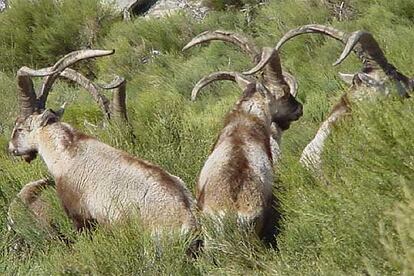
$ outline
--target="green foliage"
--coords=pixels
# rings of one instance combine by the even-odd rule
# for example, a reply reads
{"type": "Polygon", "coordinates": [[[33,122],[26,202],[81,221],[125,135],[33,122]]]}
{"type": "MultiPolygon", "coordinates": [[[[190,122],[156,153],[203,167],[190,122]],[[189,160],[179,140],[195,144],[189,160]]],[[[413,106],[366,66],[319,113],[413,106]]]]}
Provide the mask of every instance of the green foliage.
{"type": "Polygon", "coordinates": [[[129,22],[113,22],[109,13],[95,1],[14,1],[14,8],[0,15],[1,58],[0,92],[3,96],[0,107],[0,274],[156,274],[199,275],[203,274],[260,275],[300,275],[413,274],[413,189],[414,107],[412,99],[403,101],[390,97],[355,105],[351,116],[335,129],[324,152],[324,169],[320,175],[315,175],[301,167],[298,160],[302,150],[311,139],[332,105],[347,88],[338,78],[338,72],[355,72],[362,66],[355,57],[350,56],[338,70],[331,65],[343,48],[337,41],[318,35],[305,35],[288,42],[281,50],[282,65],[297,77],[299,84],[299,98],[304,104],[304,116],[285,133],[283,139],[283,155],[277,174],[274,190],[282,217],[276,250],[264,246],[253,234],[238,228],[230,217],[219,232],[207,217],[202,220],[205,229],[206,247],[197,260],[188,259],[184,254],[190,241],[167,236],[153,238],[136,221],[111,228],[101,227],[91,234],[76,234],[61,208],[53,188],[41,196],[53,206],[53,216],[61,232],[75,241],[70,248],[57,241],[42,239],[25,209],[20,212],[19,227],[27,232],[9,233],[5,230],[7,209],[21,187],[48,174],[42,160],[38,158],[29,165],[9,156],[6,149],[17,108],[13,73],[8,72],[22,65],[47,66],[69,51],[87,45],[81,31],[89,19],[105,14],[93,45],[116,49],[116,55],[97,61],[98,79],[106,80],[114,73],[127,77],[128,113],[136,139],[132,141],[127,129],[116,124],[108,126],[96,105],[84,90],[59,81],[50,96],[48,105],[53,108],[65,101],[70,102],[64,120],[80,130],[108,144],[155,163],[183,179],[192,191],[198,174],[221,127],[223,117],[231,108],[241,91],[231,83],[217,83],[205,89],[196,102],[190,102],[191,88],[200,77],[217,70],[242,70],[251,67],[250,60],[232,46],[218,42],[181,52],[181,48],[195,35],[206,30],[222,29],[242,32],[254,38],[260,46],[273,46],[284,32],[299,25],[313,23],[329,24],[348,31],[364,29],[372,32],[391,62],[408,75],[414,75],[414,56],[409,53],[414,40],[411,25],[412,1],[348,1],[358,15],[349,21],[337,22],[323,1],[271,1],[257,9],[253,18],[237,11],[213,12],[202,22],[195,22],[181,14],[157,20],[137,18],[129,22]],[[22,238],[28,246],[17,252],[12,250],[14,241],[22,238]],[[408,9],[398,9],[399,5],[408,9]]]}
{"type": "Polygon", "coordinates": [[[107,31],[108,27],[114,20],[114,12],[107,6],[101,6],[97,0],[67,0],[63,1],[45,0],[26,1],[24,0],[15,0],[10,2],[10,8],[0,14],[0,60],[2,61],[0,67],[1,71],[13,71],[22,66],[47,66],[54,62],[60,57],[68,52],[88,47],[95,47],[100,39],[107,31]]]}
{"type": "Polygon", "coordinates": [[[260,3],[262,1],[252,0],[203,0],[203,4],[211,9],[218,11],[222,11],[228,9],[234,9],[238,10],[247,5],[256,5],[260,3]]]}

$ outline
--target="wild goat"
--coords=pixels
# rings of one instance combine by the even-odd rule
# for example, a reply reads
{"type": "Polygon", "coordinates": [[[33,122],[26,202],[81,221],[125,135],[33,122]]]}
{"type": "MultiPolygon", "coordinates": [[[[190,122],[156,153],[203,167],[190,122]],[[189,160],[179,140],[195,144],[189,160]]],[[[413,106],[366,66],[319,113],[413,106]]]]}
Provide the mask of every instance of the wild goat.
{"type": "Polygon", "coordinates": [[[293,37],[307,33],[320,33],[329,36],[342,42],[345,46],[340,58],[333,64],[338,66],[350,53],[353,50],[361,61],[363,65],[362,70],[354,74],[345,74],[339,73],[342,79],[351,85],[350,89],[343,95],[340,100],[332,109],[329,116],[321,125],[312,141],[306,146],[300,159],[301,163],[312,169],[320,169],[321,165],[321,156],[325,142],[335,124],[342,118],[351,111],[352,102],[372,97],[381,93],[387,95],[390,91],[390,85],[395,85],[398,92],[401,97],[409,97],[409,93],[414,89],[414,80],[407,77],[397,70],[395,66],[388,62],[378,43],[370,33],[365,31],[358,31],[351,33],[346,33],[331,27],[311,24],[307,25],[288,31],[281,39],[278,43],[275,49],[279,51],[282,45],[293,37]]]}
{"type": "MultiPolygon", "coordinates": [[[[183,49],[184,51],[196,45],[206,42],[216,40],[228,42],[238,47],[251,58],[252,61],[255,65],[255,67],[249,71],[242,73],[245,75],[251,75],[256,73],[264,68],[268,71],[265,67],[273,53],[270,49],[264,48],[261,52],[255,44],[255,43],[245,36],[237,33],[220,30],[214,31],[206,31],[198,35],[189,42],[183,49]]],[[[233,80],[235,78],[225,73],[228,72],[221,72],[217,73],[214,73],[202,79],[197,83],[192,92],[192,100],[194,100],[199,92],[203,87],[216,80],[233,80]]],[[[280,152],[281,132],[278,126],[274,123],[272,123],[270,140],[271,150],[274,164],[276,164],[280,156],[280,152]]],[[[298,85],[296,79],[291,74],[284,70],[282,70],[283,79],[289,84],[290,93],[295,97],[297,93],[298,85]]],[[[269,72],[266,74],[273,74],[269,72]]]]}
{"type": "MultiPolygon", "coordinates": [[[[220,72],[211,74],[198,82],[192,92],[193,100],[201,88],[214,80],[231,80],[237,82],[243,90],[243,95],[226,118],[223,127],[209,156],[200,173],[196,189],[198,205],[204,213],[211,215],[233,212],[237,214],[239,220],[250,225],[254,225],[256,233],[262,238],[266,220],[265,216],[272,207],[273,201],[273,175],[272,152],[270,142],[272,122],[278,132],[276,137],[280,137],[282,131],[288,129],[292,121],[298,120],[302,115],[302,106],[290,93],[290,88],[283,75],[278,53],[270,48],[264,48],[262,52],[262,60],[256,59],[259,65],[264,57],[269,57],[268,63],[264,65],[263,83],[248,78],[239,73],[231,72],[220,72]]],[[[240,35],[221,31],[202,33],[183,48],[187,49],[205,41],[216,39],[233,42],[252,55],[257,56],[257,51],[253,49],[244,37],[240,35]]]]}
{"type": "Polygon", "coordinates": [[[22,156],[28,163],[39,154],[46,164],[56,183],[57,194],[67,214],[71,219],[77,229],[90,228],[94,223],[109,224],[138,214],[143,224],[153,231],[163,228],[180,229],[185,232],[193,230],[198,226],[193,213],[194,204],[191,195],[181,180],[147,161],[136,158],[77,131],[69,125],[60,121],[63,110],[56,113],[49,109],[45,109],[47,95],[40,93],[37,98],[34,92],[31,76],[46,76],[51,81],[47,82],[49,90],[59,74],[68,66],[82,59],[97,56],[108,51],[86,50],[70,54],[63,58],[59,66],[38,70],[34,70],[27,68],[20,69],[17,76],[19,98],[21,109],[21,115],[17,118],[9,144],[9,150],[13,155],[22,156]]]}

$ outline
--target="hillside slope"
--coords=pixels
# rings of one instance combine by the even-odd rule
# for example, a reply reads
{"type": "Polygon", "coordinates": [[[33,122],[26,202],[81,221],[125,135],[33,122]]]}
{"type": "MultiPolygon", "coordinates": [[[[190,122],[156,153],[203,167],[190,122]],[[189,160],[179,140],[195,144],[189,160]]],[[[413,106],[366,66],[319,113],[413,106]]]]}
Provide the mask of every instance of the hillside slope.
{"type": "MultiPolygon", "coordinates": [[[[184,53],[180,50],[191,38],[202,31],[220,29],[237,31],[253,37],[260,46],[273,46],[286,30],[305,24],[316,23],[331,25],[346,31],[364,29],[373,33],[390,61],[409,77],[414,75],[412,48],[414,44],[414,2],[410,0],[347,1],[342,10],[338,10],[341,1],[306,0],[276,0],[257,5],[255,1],[234,1],[247,4],[241,11],[237,8],[210,12],[203,22],[196,22],[182,14],[160,19],[136,18],[128,22],[122,22],[109,7],[100,5],[98,0],[31,1],[15,0],[11,8],[0,15],[0,174],[0,274],[92,274],[199,275],[203,274],[258,275],[285,275],[414,274],[414,268],[414,133],[414,104],[412,99],[401,101],[396,97],[381,98],[355,106],[352,115],[335,129],[323,156],[324,166],[322,174],[316,177],[302,168],[298,162],[302,150],[311,139],[332,105],[348,87],[338,78],[338,72],[356,72],[362,66],[353,55],[339,68],[331,66],[343,48],[338,42],[318,35],[306,35],[286,44],[281,53],[282,65],[297,77],[299,84],[298,98],[304,105],[304,116],[287,131],[283,138],[283,154],[274,191],[279,203],[277,207],[282,215],[276,249],[265,247],[252,236],[238,231],[230,222],[221,233],[209,232],[216,239],[196,261],[189,261],[185,255],[186,241],[166,237],[155,241],[136,223],[131,222],[114,229],[98,228],[93,235],[75,233],[60,207],[52,188],[44,192],[43,198],[52,205],[55,222],[64,234],[77,241],[70,247],[45,239],[45,234],[31,221],[29,213],[19,209],[18,234],[6,232],[7,208],[23,184],[47,176],[47,171],[40,157],[29,165],[7,153],[6,148],[17,112],[15,73],[19,67],[25,65],[37,68],[49,66],[67,52],[84,47],[116,49],[115,55],[78,65],[78,69],[99,81],[110,80],[113,73],[127,78],[128,113],[136,139],[132,142],[121,127],[100,127],[104,120],[97,106],[85,91],[67,82],[58,82],[50,96],[49,106],[54,109],[66,100],[69,104],[63,120],[109,144],[160,165],[183,180],[193,190],[197,176],[220,129],[223,116],[230,110],[241,91],[230,83],[215,84],[205,90],[197,102],[190,102],[191,87],[205,74],[218,70],[242,70],[251,67],[249,58],[231,46],[216,42],[184,53]],[[12,249],[17,239],[23,239],[25,245],[19,250],[12,249]]],[[[214,0],[211,7],[222,7],[222,1],[214,0]]]]}

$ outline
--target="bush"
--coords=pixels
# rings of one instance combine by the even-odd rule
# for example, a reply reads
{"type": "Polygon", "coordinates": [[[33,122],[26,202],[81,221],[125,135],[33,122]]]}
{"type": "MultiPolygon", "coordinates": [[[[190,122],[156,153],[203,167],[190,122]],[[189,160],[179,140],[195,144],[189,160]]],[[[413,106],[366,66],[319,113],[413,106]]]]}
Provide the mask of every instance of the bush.
{"type": "Polygon", "coordinates": [[[46,0],[24,1],[26,0],[15,0],[10,2],[10,8],[0,14],[0,66],[0,71],[15,71],[23,65],[28,66],[44,67],[54,63],[57,59],[71,51],[91,47],[96,47],[101,37],[105,35],[109,25],[115,20],[115,15],[112,9],[108,6],[104,6],[97,0],[66,0],[62,1],[46,0]]]}
{"type": "MultiPolygon", "coordinates": [[[[207,226],[207,234],[214,239],[197,260],[188,260],[183,253],[187,241],[166,239],[154,239],[137,225],[122,225],[116,229],[98,228],[92,236],[75,233],[60,207],[52,189],[43,196],[55,207],[57,222],[63,233],[75,239],[77,243],[68,248],[52,241],[38,242],[39,237],[29,233],[25,238],[31,246],[18,253],[8,250],[14,237],[4,231],[7,207],[22,185],[48,175],[40,157],[29,165],[7,155],[6,149],[16,111],[15,80],[9,72],[0,73],[0,91],[3,96],[0,106],[0,124],[5,127],[0,136],[0,274],[153,274],[310,275],[399,274],[412,272],[413,254],[412,246],[413,184],[414,113],[412,99],[401,101],[392,97],[355,105],[352,114],[334,130],[323,155],[324,169],[319,177],[303,169],[298,162],[302,150],[312,137],[331,106],[347,88],[338,78],[338,72],[356,72],[362,65],[352,54],[338,69],[331,66],[344,46],[335,40],[319,35],[305,35],[286,44],[280,54],[283,66],[297,77],[299,84],[298,99],[304,103],[304,116],[283,135],[281,165],[277,167],[274,191],[282,217],[276,250],[264,247],[254,236],[242,232],[229,222],[219,234],[207,226]]],[[[84,90],[58,82],[50,96],[49,104],[53,107],[65,101],[70,102],[64,121],[104,142],[157,164],[183,179],[190,189],[194,188],[198,174],[222,125],[223,116],[230,110],[240,94],[240,90],[231,83],[217,83],[205,89],[196,102],[190,102],[191,88],[202,75],[219,70],[242,70],[251,67],[249,58],[233,46],[215,41],[182,54],[181,49],[194,35],[206,30],[222,29],[239,31],[255,38],[260,46],[274,45],[283,33],[291,28],[310,23],[333,25],[347,31],[365,29],[373,33],[390,61],[408,75],[413,75],[414,56],[409,53],[414,40],[409,23],[409,12],[396,10],[396,5],[388,1],[348,1],[359,13],[351,21],[337,22],[322,1],[287,1],[273,0],[257,10],[257,15],[249,22],[243,13],[233,11],[213,12],[202,22],[198,23],[180,14],[161,19],[136,19],[130,22],[105,22],[98,44],[117,50],[113,57],[98,60],[99,79],[106,79],[112,72],[128,78],[127,92],[129,116],[136,139],[133,143],[126,139],[122,128],[101,126],[103,121],[99,110],[84,90]],[[160,51],[160,55],[151,56],[152,49],[160,51]]],[[[23,32],[22,40],[12,39],[15,47],[3,46],[11,57],[5,68],[13,68],[14,51],[21,51],[20,64],[43,66],[43,62],[54,62],[57,58],[40,49],[58,49],[59,42],[51,38],[39,48],[29,40],[33,34],[23,32]]],[[[8,18],[6,23],[14,22],[18,30],[24,30],[25,22],[37,30],[45,29],[50,20],[28,9],[19,17],[8,18]],[[33,18],[44,18],[36,25],[33,18]]],[[[75,36],[63,44],[78,45],[83,39],[75,36]]],[[[5,29],[0,35],[2,39],[14,33],[5,29]]],[[[28,4],[35,8],[38,2],[32,1],[28,4]]],[[[22,218],[23,227],[31,226],[22,218]]],[[[46,7],[44,13],[54,17],[46,7]]],[[[409,1],[398,1],[409,6],[409,1]]],[[[19,13],[15,10],[5,16],[19,13]]]]}

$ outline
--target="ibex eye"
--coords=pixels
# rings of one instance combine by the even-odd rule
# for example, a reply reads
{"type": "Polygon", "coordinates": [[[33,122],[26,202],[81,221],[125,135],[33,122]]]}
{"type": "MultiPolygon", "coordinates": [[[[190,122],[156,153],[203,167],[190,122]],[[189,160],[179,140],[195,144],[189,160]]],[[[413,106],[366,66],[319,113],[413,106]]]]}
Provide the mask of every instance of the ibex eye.
{"type": "Polygon", "coordinates": [[[23,128],[19,128],[15,130],[20,133],[21,131],[22,133],[24,129],[23,128]]]}

